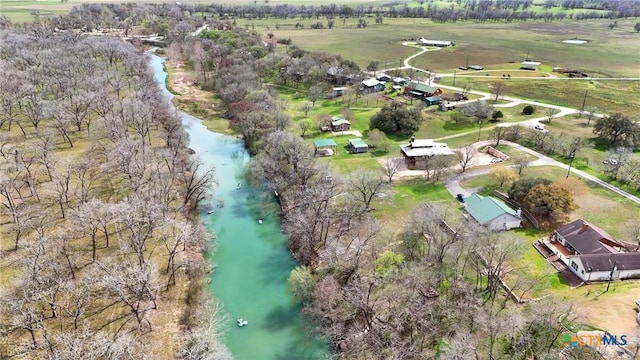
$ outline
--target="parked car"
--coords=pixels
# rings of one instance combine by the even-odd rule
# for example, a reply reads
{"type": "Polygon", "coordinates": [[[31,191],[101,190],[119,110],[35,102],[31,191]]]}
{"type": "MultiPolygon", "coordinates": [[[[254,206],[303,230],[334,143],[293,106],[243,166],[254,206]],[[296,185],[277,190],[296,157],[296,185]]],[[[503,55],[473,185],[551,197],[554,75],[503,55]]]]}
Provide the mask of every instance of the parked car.
{"type": "Polygon", "coordinates": [[[534,129],[539,130],[545,130],[543,126],[540,124],[538,124],[534,126],[534,129]]]}
{"type": "Polygon", "coordinates": [[[458,194],[457,193],[456,198],[459,202],[464,203],[465,201],[464,202],[464,198],[463,194],[458,194]]]}
{"type": "Polygon", "coordinates": [[[503,159],[495,157],[492,157],[490,161],[492,163],[499,163],[503,161],[503,159]]]}
{"type": "Polygon", "coordinates": [[[615,159],[608,159],[603,161],[603,164],[616,166],[617,164],[618,166],[618,161],[615,159]]]}

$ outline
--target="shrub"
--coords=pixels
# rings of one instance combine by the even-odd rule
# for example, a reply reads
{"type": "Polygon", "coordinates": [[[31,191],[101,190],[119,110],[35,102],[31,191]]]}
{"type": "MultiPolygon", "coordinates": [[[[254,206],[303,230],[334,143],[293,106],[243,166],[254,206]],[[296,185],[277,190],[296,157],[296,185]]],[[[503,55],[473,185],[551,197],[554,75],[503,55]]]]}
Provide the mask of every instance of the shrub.
{"type": "Polygon", "coordinates": [[[533,106],[529,105],[528,105],[524,107],[522,111],[522,114],[527,115],[531,115],[535,112],[535,108],[533,106]]]}

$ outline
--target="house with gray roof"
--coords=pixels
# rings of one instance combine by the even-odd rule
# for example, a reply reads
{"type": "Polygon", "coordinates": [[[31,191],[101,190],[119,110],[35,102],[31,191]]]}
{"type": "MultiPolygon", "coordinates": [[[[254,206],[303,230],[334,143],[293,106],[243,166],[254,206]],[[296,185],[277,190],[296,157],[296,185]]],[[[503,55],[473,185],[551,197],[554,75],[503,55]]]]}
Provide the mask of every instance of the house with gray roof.
{"type": "Polygon", "coordinates": [[[520,209],[515,210],[510,207],[504,202],[498,199],[491,197],[486,197],[476,193],[464,198],[466,212],[470,215],[480,224],[492,231],[503,231],[521,227],[522,220],[520,216],[520,209]]]}
{"type": "Polygon", "coordinates": [[[425,84],[416,82],[414,81],[410,81],[404,85],[404,94],[416,98],[422,98],[429,97],[442,94],[442,90],[436,87],[429,86],[425,84]]]}
{"type": "Polygon", "coordinates": [[[378,79],[374,78],[370,78],[362,81],[363,91],[365,93],[370,93],[382,91],[385,89],[385,83],[378,80],[378,79]]]}
{"type": "Polygon", "coordinates": [[[602,229],[582,219],[578,219],[556,229],[550,236],[550,244],[552,249],[563,263],[581,280],[587,282],[640,278],[640,251],[628,252],[624,245],[602,229]]]}

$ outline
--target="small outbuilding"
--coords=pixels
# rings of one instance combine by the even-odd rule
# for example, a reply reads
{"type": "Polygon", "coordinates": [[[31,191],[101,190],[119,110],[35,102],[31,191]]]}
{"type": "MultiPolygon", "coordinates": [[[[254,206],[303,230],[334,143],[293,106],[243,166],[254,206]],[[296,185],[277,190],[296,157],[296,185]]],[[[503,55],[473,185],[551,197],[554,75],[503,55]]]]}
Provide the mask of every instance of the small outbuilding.
{"type": "Polygon", "coordinates": [[[423,100],[427,106],[436,105],[440,104],[442,102],[442,98],[439,96],[431,96],[429,97],[423,98],[423,100]]]}
{"type": "Polygon", "coordinates": [[[443,47],[447,47],[452,46],[454,45],[452,41],[440,40],[432,40],[421,37],[421,38],[416,41],[417,46],[418,45],[424,46],[443,47]]]}
{"type": "Polygon", "coordinates": [[[320,139],[314,140],[315,152],[315,156],[330,156],[334,155],[337,151],[337,145],[334,140],[330,139],[320,139]]]}
{"type": "Polygon", "coordinates": [[[338,97],[343,95],[345,90],[348,88],[346,87],[333,87],[333,93],[334,97],[338,97]]]}
{"type": "Polygon", "coordinates": [[[368,145],[360,138],[349,139],[348,146],[347,144],[350,153],[364,153],[368,152],[368,145]]]}
{"type": "Polygon", "coordinates": [[[384,73],[379,73],[376,77],[376,79],[382,82],[387,82],[393,79],[392,78],[392,77],[384,73]]]}
{"type": "Polygon", "coordinates": [[[542,64],[540,62],[530,61],[523,61],[520,68],[526,70],[532,70],[537,71],[539,66],[542,64]]]}

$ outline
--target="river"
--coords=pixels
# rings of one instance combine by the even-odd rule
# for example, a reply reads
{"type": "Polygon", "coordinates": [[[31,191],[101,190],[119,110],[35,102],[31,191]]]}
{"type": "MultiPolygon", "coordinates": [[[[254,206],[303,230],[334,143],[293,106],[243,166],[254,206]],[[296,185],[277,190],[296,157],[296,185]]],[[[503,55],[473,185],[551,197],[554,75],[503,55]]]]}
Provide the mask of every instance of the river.
{"type": "MultiPolygon", "coordinates": [[[[212,261],[215,266],[211,279],[210,288],[216,298],[221,301],[230,323],[224,342],[237,360],[325,359],[330,357],[327,344],[316,338],[310,338],[305,330],[305,324],[300,316],[300,307],[293,304],[287,289],[287,277],[296,264],[286,247],[287,240],[282,232],[278,215],[263,211],[253,195],[253,189],[245,183],[245,171],[250,158],[240,139],[209,131],[200,120],[185,113],[180,113],[190,138],[189,145],[205,165],[215,167],[217,184],[214,198],[203,203],[200,214],[207,229],[217,236],[217,247],[212,261]],[[239,328],[235,321],[241,317],[249,324],[239,328]]],[[[163,68],[163,59],[152,54],[151,63],[156,80],[170,97],[165,85],[166,74],[163,68]]]]}

